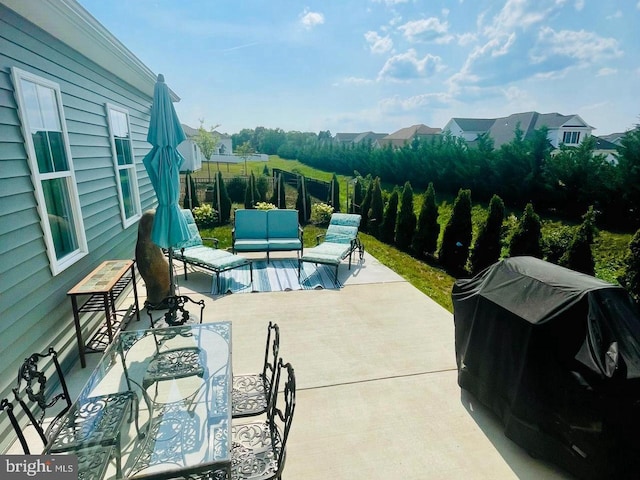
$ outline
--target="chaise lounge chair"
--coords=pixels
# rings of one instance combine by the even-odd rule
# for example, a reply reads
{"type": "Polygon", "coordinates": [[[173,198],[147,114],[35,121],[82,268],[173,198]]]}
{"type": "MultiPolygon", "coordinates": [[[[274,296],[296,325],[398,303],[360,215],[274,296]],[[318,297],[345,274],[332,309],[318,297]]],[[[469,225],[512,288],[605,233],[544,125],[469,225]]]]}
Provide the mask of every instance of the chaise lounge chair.
{"type": "Polygon", "coordinates": [[[250,271],[250,280],[253,281],[252,264],[250,260],[245,258],[217,248],[218,244],[218,240],[214,238],[208,239],[214,241],[215,249],[204,245],[191,211],[187,209],[181,210],[187,221],[188,227],[191,233],[191,239],[179,245],[179,249],[174,249],[174,259],[183,261],[184,267],[184,278],[187,279],[187,263],[212,272],[216,274],[216,283],[217,291],[220,292],[220,273],[239,267],[249,265],[250,271]]]}
{"type": "Polygon", "coordinates": [[[360,224],[361,216],[357,214],[347,214],[333,213],[328,228],[325,234],[317,237],[318,246],[303,250],[304,253],[298,262],[298,277],[300,277],[302,262],[308,262],[335,266],[335,283],[338,284],[338,268],[343,259],[349,256],[349,269],[351,268],[352,258],[352,254],[357,249],[359,253],[359,259],[362,260],[364,253],[364,246],[358,237],[358,228],[360,224]],[[320,239],[324,236],[324,241],[320,244],[320,239]]]}

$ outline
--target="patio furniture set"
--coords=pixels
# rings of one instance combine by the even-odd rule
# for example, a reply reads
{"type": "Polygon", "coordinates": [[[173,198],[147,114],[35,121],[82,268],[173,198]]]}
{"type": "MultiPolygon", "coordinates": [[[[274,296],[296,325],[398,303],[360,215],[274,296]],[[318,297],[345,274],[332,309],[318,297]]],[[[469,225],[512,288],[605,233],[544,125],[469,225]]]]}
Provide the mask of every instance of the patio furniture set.
{"type": "Polygon", "coordinates": [[[303,244],[303,232],[298,222],[298,211],[288,209],[278,209],[265,211],[245,209],[236,211],[234,225],[232,232],[232,252],[218,249],[218,239],[208,239],[214,242],[215,248],[205,246],[200,235],[191,211],[182,209],[192,237],[172,252],[175,259],[183,262],[185,279],[187,279],[187,265],[192,265],[211,272],[215,274],[217,291],[220,285],[220,274],[229,270],[248,265],[253,279],[252,261],[235,253],[238,252],[266,252],[268,262],[270,252],[279,251],[298,251],[298,276],[299,278],[303,262],[329,265],[335,268],[335,283],[338,284],[338,268],[343,259],[349,258],[349,270],[351,266],[353,253],[357,251],[361,261],[364,254],[364,246],[358,237],[358,230],[361,217],[356,214],[333,213],[326,233],[317,237],[317,246],[304,251],[303,244]]]}
{"type": "MultiPolygon", "coordinates": [[[[279,357],[280,333],[277,324],[268,323],[263,369],[253,374],[232,374],[231,322],[202,323],[202,316],[190,315],[182,324],[166,327],[119,331],[107,349],[76,400],[71,399],[55,349],[29,356],[20,368],[12,399],[6,398],[0,402],[0,412],[8,416],[19,444],[26,455],[41,453],[45,455],[72,454],[78,458],[78,478],[94,480],[196,478],[221,479],[273,479],[281,477],[285,462],[286,445],[295,409],[296,386],[294,368],[279,357]],[[30,428],[36,431],[37,439],[27,433],[30,428]]],[[[183,299],[174,303],[184,305],[191,301],[183,299]]]]}

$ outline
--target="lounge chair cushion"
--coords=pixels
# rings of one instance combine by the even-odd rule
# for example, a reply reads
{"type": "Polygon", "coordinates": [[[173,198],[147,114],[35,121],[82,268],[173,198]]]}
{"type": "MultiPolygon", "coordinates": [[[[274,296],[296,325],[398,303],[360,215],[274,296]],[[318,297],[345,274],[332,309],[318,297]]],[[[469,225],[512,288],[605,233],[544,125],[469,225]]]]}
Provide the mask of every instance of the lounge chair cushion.
{"type": "Polygon", "coordinates": [[[190,239],[181,243],[177,247],[178,249],[182,248],[186,248],[190,247],[203,245],[203,242],[191,211],[187,209],[180,209],[187,222],[187,224],[190,234],[190,239]]]}
{"type": "Polygon", "coordinates": [[[182,254],[178,253],[177,256],[180,260],[184,258],[187,262],[197,264],[203,264],[208,266],[215,270],[219,270],[223,271],[228,269],[247,264],[247,259],[230,253],[224,250],[211,248],[206,246],[193,246],[185,249],[182,254]]]}

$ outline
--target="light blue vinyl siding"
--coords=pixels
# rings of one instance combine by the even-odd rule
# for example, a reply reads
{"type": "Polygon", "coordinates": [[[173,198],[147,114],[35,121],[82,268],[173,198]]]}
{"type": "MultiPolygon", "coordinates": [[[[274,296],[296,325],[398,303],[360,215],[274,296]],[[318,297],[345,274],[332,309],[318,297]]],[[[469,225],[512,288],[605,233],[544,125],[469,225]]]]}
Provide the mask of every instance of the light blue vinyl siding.
{"type": "MultiPolygon", "coordinates": [[[[77,359],[77,352],[71,305],[66,292],[105,259],[134,258],[137,224],[123,230],[119,209],[115,174],[112,161],[105,103],[116,105],[127,110],[130,117],[133,150],[143,211],[153,207],[155,196],[141,159],[151,148],[146,139],[152,98],[134,88],[4,7],[0,5],[0,351],[2,367],[0,378],[0,398],[10,395],[10,388],[15,382],[18,366],[25,357],[53,345],[61,351],[64,365],[68,367],[77,359]],[[56,276],[51,274],[35,198],[11,77],[12,66],[59,84],[89,250],[89,254],[56,276]]],[[[6,446],[6,438],[0,441],[0,453],[6,446]]],[[[1,423],[0,430],[6,432],[6,425],[1,423]]]]}

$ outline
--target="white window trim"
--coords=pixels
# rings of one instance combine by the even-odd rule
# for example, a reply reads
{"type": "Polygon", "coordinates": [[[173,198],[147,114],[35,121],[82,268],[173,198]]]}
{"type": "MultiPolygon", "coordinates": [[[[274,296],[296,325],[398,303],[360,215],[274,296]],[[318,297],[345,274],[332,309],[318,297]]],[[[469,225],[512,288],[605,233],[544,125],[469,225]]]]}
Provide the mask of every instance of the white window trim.
{"type": "Polygon", "coordinates": [[[12,74],[18,111],[21,121],[21,127],[35,195],[40,222],[44,235],[44,241],[52,275],[57,275],[88,254],[88,247],[74,169],[60,88],[58,84],[23,70],[13,67],[12,74]],[[30,127],[23,102],[22,79],[50,88],[54,91],[62,133],[65,152],[69,169],[68,173],[56,172],[41,174],[39,170],[30,127]],[[41,181],[48,179],[66,177],[78,248],[60,259],[57,259],[41,181]]]}
{"type": "Polygon", "coordinates": [[[115,177],[115,181],[118,194],[119,206],[122,224],[125,229],[138,221],[141,217],[141,205],[137,175],[137,164],[133,149],[130,121],[130,115],[128,110],[109,103],[105,103],[106,113],[109,130],[109,133],[115,177]],[[114,129],[112,128],[110,110],[116,111],[126,115],[127,123],[130,139],[131,156],[133,161],[132,165],[124,167],[130,171],[133,188],[133,202],[136,213],[129,218],[126,217],[123,194],[119,174],[121,168],[118,164],[115,144],[114,129]]]}

